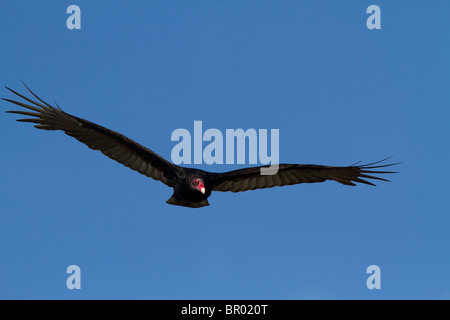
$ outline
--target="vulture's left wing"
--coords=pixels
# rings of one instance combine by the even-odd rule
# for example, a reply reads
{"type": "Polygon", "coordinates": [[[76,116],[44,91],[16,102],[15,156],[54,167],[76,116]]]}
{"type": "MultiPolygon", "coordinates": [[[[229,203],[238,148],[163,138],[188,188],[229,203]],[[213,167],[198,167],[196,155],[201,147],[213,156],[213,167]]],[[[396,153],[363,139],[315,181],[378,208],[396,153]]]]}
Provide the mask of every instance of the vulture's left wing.
{"type": "Polygon", "coordinates": [[[280,164],[277,174],[271,175],[261,175],[261,168],[268,168],[268,166],[264,167],[251,167],[223,173],[216,173],[212,181],[214,191],[225,191],[238,192],[257,189],[305,183],[323,182],[327,180],[333,180],[342,184],[354,186],[357,182],[371,185],[375,185],[366,179],[373,179],[385,181],[390,181],[373,175],[380,174],[395,173],[391,171],[386,171],[372,170],[391,166],[396,164],[387,164],[377,165],[380,161],[371,164],[346,166],[347,167],[304,164],[280,164]]]}

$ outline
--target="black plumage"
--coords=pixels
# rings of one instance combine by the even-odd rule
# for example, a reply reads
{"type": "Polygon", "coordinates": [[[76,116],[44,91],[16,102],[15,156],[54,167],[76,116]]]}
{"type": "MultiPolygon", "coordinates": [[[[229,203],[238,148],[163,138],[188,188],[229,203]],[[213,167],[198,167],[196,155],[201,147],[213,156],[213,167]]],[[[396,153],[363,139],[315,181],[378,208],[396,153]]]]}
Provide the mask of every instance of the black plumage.
{"type": "Polygon", "coordinates": [[[322,182],[328,180],[333,180],[345,185],[354,185],[360,183],[374,185],[369,179],[388,181],[373,174],[386,174],[395,172],[374,169],[388,167],[395,164],[379,164],[384,160],[365,165],[337,166],[329,166],[305,164],[280,164],[277,173],[273,175],[262,175],[260,170],[266,166],[248,168],[221,173],[210,172],[202,170],[183,167],[171,163],[154,152],[119,133],[62,111],[58,105],[52,106],[41,99],[24,84],[27,89],[38,101],[33,100],[7,87],[8,90],[25,100],[30,104],[9,99],[4,100],[25,108],[32,111],[7,111],[7,112],[33,117],[25,119],[20,119],[16,121],[35,123],[35,128],[47,130],[60,130],[80,141],[92,149],[100,151],[110,158],[138,172],[161,182],[174,189],[174,193],[167,203],[177,205],[196,208],[209,205],[207,199],[213,191],[224,191],[239,192],[243,191],[304,183],[322,182]]]}

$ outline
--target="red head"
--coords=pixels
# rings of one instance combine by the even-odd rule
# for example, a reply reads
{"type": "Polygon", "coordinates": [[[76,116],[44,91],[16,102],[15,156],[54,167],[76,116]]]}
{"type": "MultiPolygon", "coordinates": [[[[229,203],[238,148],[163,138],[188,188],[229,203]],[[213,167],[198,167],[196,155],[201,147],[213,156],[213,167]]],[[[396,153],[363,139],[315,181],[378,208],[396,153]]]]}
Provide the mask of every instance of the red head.
{"type": "Polygon", "coordinates": [[[202,193],[203,194],[205,194],[205,188],[203,179],[199,178],[193,178],[191,181],[191,186],[193,189],[198,191],[202,193]]]}

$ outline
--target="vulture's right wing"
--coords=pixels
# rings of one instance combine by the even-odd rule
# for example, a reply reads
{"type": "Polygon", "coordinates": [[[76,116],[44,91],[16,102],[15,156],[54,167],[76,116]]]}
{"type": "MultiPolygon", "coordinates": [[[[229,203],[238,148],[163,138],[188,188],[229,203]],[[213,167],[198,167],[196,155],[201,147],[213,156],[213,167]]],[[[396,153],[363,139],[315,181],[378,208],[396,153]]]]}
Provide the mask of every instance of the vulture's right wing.
{"type": "Polygon", "coordinates": [[[71,115],[61,110],[58,105],[55,107],[43,101],[37,96],[24,84],[30,93],[41,102],[34,101],[22,95],[7,87],[6,88],[13,93],[31,103],[32,105],[8,99],[2,99],[28,109],[35,112],[21,111],[6,111],[9,113],[14,113],[33,117],[34,118],[20,119],[16,121],[36,123],[35,127],[40,129],[51,130],[61,130],[85,144],[91,149],[98,150],[110,158],[142,174],[152,178],[158,180],[171,187],[173,186],[173,179],[180,167],[169,162],[151,150],[141,145],[119,133],[83,119],[71,115]]]}

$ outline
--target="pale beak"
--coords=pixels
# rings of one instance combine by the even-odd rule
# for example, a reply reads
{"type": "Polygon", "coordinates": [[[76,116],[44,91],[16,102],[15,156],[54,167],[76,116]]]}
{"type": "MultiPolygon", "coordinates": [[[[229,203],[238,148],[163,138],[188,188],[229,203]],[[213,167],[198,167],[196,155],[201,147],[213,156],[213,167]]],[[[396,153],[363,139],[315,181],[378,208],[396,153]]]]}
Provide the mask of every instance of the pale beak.
{"type": "Polygon", "coordinates": [[[203,194],[205,194],[205,189],[203,186],[200,190],[202,193],[203,194]]]}

